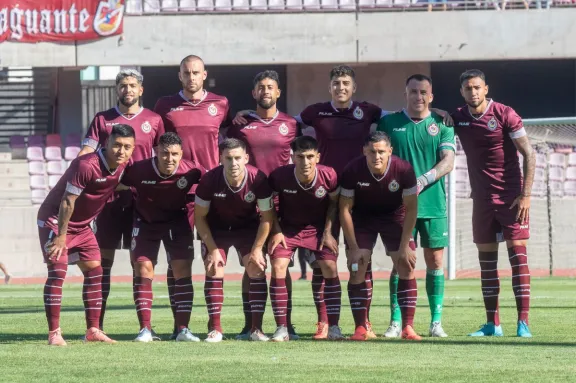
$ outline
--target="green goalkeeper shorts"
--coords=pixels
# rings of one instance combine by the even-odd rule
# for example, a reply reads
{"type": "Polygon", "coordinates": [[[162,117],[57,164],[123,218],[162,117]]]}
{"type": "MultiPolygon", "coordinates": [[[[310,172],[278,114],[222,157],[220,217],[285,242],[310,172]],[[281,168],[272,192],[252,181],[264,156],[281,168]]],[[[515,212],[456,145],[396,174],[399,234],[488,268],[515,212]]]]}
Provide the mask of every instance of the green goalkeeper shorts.
{"type": "Polygon", "coordinates": [[[449,242],[448,232],[447,217],[442,218],[418,218],[413,233],[414,240],[418,247],[419,246],[423,248],[443,248],[448,246],[449,242]]]}

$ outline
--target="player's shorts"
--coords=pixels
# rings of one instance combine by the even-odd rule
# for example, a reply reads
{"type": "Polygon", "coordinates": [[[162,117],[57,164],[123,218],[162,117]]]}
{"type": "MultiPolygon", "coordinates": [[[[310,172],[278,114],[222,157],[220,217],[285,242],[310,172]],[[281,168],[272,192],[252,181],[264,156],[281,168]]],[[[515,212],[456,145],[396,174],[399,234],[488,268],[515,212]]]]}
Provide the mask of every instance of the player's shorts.
{"type": "Polygon", "coordinates": [[[194,230],[194,221],[195,223],[194,216],[194,199],[195,195],[191,194],[190,193],[187,197],[187,201],[186,205],[188,218],[189,225],[192,230],[194,230]]]}
{"type": "Polygon", "coordinates": [[[497,203],[489,201],[479,200],[473,200],[472,224],[473,228],[473,242],[479,244],[483,244],[499,242],[506,240],[522,240],[529,239],[530,235],[529,230],[529,222],[522,225],[515,219],[518,211],[518,205],[511,209],[510,208],[512,201],[507,201],[507,203],[497,203]]]}
{"type": "Polygon", "coordinates": [[[322,232],[315,229],[297,230],[283,229],[283,232],[287,248],[284,248],[282,244],[279,245],[275,248],[273,253],[269,255],[271,260],[279,258],[285,258],[290,259],[293,263],[293,257],[295,252],[298,248],[302,248],[310,250],[310,254],[307,258],[308,262],[312,264],[312,256],[314,260],[323,261],[336,261],[338,256],[328,249],[324,247],[320,252],[319,247],[322,237],[322,232]]]}
{"type": "Polygon", "coordinates": [[[149,261],[155,264],[157,263],[160,243],[163,242],[167,257],[168,262],[175,260],[194,260],[193,234],[186,221],[175,222],[168,224],[149,224],[140,220],[135,220],[132,233],[131,246],[131,258],[133,262],[142,262],[149,261]]]}
{"type": "MultiPolygon", "coordinates": [[[[363,226],[354,221],[355,236],[359,248],[373,250],[376,244],[377,239],[379,234],[386,249],[387,256],[391,252],[395,252],[399,250],[401,239],[403,225],[399,222],[390,221],[385,223],[381,223],[378,228],[363,226]]],[[[415,244],[413,240],[411,240],[409,246],[415,251],[415,244]]]]}
{"type": "MultiPolygon", "coordinates": [[[[227,263],[227,256],[231,247],[234,247],[238,255],[239,261],[241,266],[244,266],[242,260],[243,257],[250,253],[251,250],[257,235],[257,228],[253,229],[241,229],[222,231],[212,231],[212,235],[225,264],[227,263]]],[[[201,244],[202,257],[205,261],[208,252],[204,243],[201,244]]]]}
{"type": "Polygon", "coordinates": [[[108,250],[117,249],[129,249],[130,245],[132,230],[133,218],[132,191],[123,191],[118,193],[118,197],[105,205],[102,211],[95,220],[93,227],[100,248],[108,250]]]}
{"type": "Polygon", "coordinates": [[[79,229],[69,229],[66,238],[66,243],[67,249],[63,249],[61,257],[56,261],[48,261],[48,245],[58,233],[58,227],[47,222],[38,221],[38,226],[40,245],[45,263],[71,264],[75,264],[80,261],[101,261],[101,256],[99,246],[92,230],[89,226],[79,229]]]}
{"type": "Polygon", "coordinates": [[[413,232],[413,236],[417,247],[419,242],[420,247],[434,249],[447,247],[449,243],[447,217],[441,218],[418,218],[413,232]]]}

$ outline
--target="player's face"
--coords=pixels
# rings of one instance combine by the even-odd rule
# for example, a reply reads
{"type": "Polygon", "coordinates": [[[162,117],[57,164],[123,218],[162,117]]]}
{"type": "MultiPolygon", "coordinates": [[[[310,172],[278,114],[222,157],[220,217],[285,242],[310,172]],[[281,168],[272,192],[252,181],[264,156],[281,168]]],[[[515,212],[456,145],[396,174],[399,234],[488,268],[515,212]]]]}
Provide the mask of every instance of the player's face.
{"type": "Polygon", "coordinates": [[[460,90],[463,97],[468,105],[475,108],[482,104],[485,100],[488,93],[488,86],[482,79],[478,77],[474,77],[463,82],[460,90]]]}
{"type": "Polygon", "coordinates": [[[123,106],[130,107],[138,103],[141,96],[143,92],[143,88],[134,77],[124,77],[117,86],[117,94],[118,100],[123,106]]]}
{"type": "Polygon", "coordinates": [[[127,137],[111,136],[107,143],[107,151],[106,153],[107,157],[108,165],[112,167],[116,167],[128,161],[133,153],[135,146],[135,141],[133,137],[127,137]]]}
{"type": "Polygon", "coordinates": [[[330,85],[330,91],[332,98],[333,102],[340,104],[344,104],[348,103],[351,99],[356,90],[356,85],[354,79],[347,75],[345,76],[332,78],[330,85]]]}
{"type": "Polygon", "coordinates": [[[236,179],[244,175],[245,168],[249,158],[247,153],[241,148],[236,148],[232,149],[226,149],[222,152],[220,160],[222,165],[223,165],[227,176],[231,178],[236,179]]]}
{"type": "Polygon", "coordinates": [[[253,97],[257,102],[260,107],[264,109],[269,109],[275,105],[277,100],[280,96],[280,90],[276,81],[268,78],[266,78],[256,84],[256,85],[252,92],[253,97]]]}
{"type": "Polygon", "coordinates": [[[174,172],[178,166],[183,154],[182,149],[180,145],[172,145],[168,146],[164,145],[159,145],[158,150],[158,163],[159,171],[163,174],[168,175],[174,173],[174,172]]]}
{"type": "Polygon", "coordinates": [[[375,143],[370,143],[363,148],[364,155],[366,156],[368,166],[373,173],[382,174],[385,170],[389,158],[392,153],[392,147],[385,141],[380,141],[375,143]]]}
{"type": "Polygon", "coordinates": [[[292,155],[292,159],[298,173],[299,174],[304,177],[309,177],[313,175],[315,171],[317,163],[318,163],[320,158],[320,154],[315,150],[306,150],[304,151],[298,151],[292,155]]]}
{"type": "Polygon", "coordinates": [[[203,83],[207,76],[207,73],[201,60],[191,60],[186,62],[181,65],[179,74],[179,78],[182,84],[183,89],[190,93],[195,93],[202,89],[203,89],[203,83]]]}
{"type": "Polygon", "coordinates": [[[431,84],[427,81],[419,81],[412,79],[408,84],[405,91],[407,102],[408,109],[414,111],[420,112],[428,110],[429,106],[433,99],[432,88],[431,84]]]}

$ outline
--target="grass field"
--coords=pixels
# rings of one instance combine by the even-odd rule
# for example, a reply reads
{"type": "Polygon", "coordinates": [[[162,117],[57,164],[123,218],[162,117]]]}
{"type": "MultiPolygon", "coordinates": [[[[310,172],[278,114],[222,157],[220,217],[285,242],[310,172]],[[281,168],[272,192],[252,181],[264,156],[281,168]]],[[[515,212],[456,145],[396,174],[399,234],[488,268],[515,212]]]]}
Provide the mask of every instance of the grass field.
{"type": "MultiPolygon", "coordinates": [[[[476,329],[485,319],[478,280],[447,281],[443,326],[451,337],[444,339],[425,339],[420,343],[380,339],[364,343],[344,342],[315,342],[310,339],[316,320],[309,282],[295,281],[293,320],[302,340],[284,343],[256,343],[228,340],[219,344],[159,342],[140,344],[131,342],[139,330],[132,299],[131,285],[123,284],[113,285],[105,329],[110,336],[120,341],[117,345],[84,344],[79,340],[85,330],[80,285],[65,284],[62,314],[62,328],[69,347],[53,348],[47,346],[47,328],[42,303],[42,285],[0,286],[0,382],[122,382],[199,381],[222,382],[260,381],[367,382],[455,381],[500,382],[514,381],[531,382],[576,381],[576,279],[533,279],[531,326],[534,337],[530,339],[515,338],[516,311],[509,278],[502,281],[501,316],[505,336],[501,338],[471,339],[464,335],[476,329]]],[[[242,328],[243,320],[239,282],[226,282],[225,287],[226,298],[222,316],[224,329],[230,340],[242,328]]],[[[164,284],[155,283],[154,328],[165,340],[171,331],[171,313],[164,284]]],[[[389,316],[387,281],[376,282],[371,318],[375,331],[381,335],[386,328],[389,316]]],[[[196,295],[191,326],[193,332],[203,338],[206,334],[207,316],[201,283],[195,283],[196,295]]],[[[429,312],[423,281],[419,281],[419,296],[415,327],[418,332],[427,335],[429,312]]],[[[344,282],[341,327],[347,336],[354,330],[344,282]]],[[[271,333],[275,328],[269,305],[265,317],[265,332],[271,333]]]]}

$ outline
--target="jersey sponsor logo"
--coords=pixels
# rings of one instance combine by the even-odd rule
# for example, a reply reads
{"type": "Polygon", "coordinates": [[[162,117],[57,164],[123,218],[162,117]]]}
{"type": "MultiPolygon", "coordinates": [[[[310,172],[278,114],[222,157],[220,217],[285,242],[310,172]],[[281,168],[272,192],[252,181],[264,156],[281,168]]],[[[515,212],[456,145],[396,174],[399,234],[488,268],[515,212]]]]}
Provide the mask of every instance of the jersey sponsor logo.
{"type": "Polygon", "coordinates": [[[358,107],[360,106],[357,106],[354,111],[353,114],[356,119],[361,120],[363,118],[364,114],[361,108],[358,107]]]}
{"type": "Polygon", "coordinates": [[[136,240],[137,239],[133,237],[131,241],[131,250],[134,251],[135,249],[137,244],[136,240]]]}
{"type": "Polygon", "coordinates": [[[493,116],[489,121],[487,125],[488,125],[488,129],[491,131],[495,131],[497,127],[497,122],[493,116]]]}
{"type": "Polygon", "coordinates": [[[458,126],[469,126],[470,124],[470,122],[460,122],[459,121],[458,126]]]}
{"type": "Polygon", "coordinates": [[[389,183],[388,187],[391,192],[395,192],[398,191],[400,186],[398,182],[394,179],[389,183]]]}
{"type": "Polygon", "coordinates": [[[108,180],[105,178],[98,178],[94,181],[100,183],[105,182],[108,180]]]}
{"type": "Polygon", "coordinates": [[[322,186],[320,186],[315,192],[315,196],[318,198],[323,198],[326,194],[327,193],[326,189],[322,186]]]}
{"type": "Polygon", "coordinates": [[[330,112],[318,112],[318,115],[321,116],[332,116],[332,113],[330,112]]]}
{"type": "Polygon", "coordinates": [[[526,230],[529,229],[529,225],[527,224],[523,225],[520,225],[520,229],[526,230]]]}
{"type": "Polygon", "coordinates": [[[214,197],[222,198],[226,198],[226,193],[214,193],[214,197]]]}
{"type": "Polygon", "coordinates": [[[117,122],[109,122],[105,123],[105,126],[114,126],[120,124],[117,122]]]}
{"type": "Polygon", "coordinates": [[[144,184],[148,184],[152,185],[156,184],[156,181],[154,180],[144,180],[140,183],[144,184]]]}
{"type": "Polygon", "coordinates": [[[432,136],[436,136],[439,132],[439,127],[434,123],[430,125],[429,125],[427,129],[428,133],[432,136]]]}
{"type": "Polygon", "coordinates": [[[258,128],[258,126],[252,125],[247,125],[249,126],[245,126],[245,127],[241,129],[254,130],[258,128]]]}
{"type": "Polygon", "coordinates": [[[177,187],[181,189],[184,189],[188,184],[188,183],[187,179],[183,176],[177,182],[177,187]]]}
{"type": "Polygon", "coordinates": [[[244,200],[249,203],[252,203],[255,199],[256,198],[253,192],[251,191],[250,191],[245,195],[244,200]]]}
{"type": "Polygon", "coordinates": [[[176,111],[182,111],[185,109],[182,107],[172,107],[174,108],[170,108],[170,110],[171,112],[176,111]]]}
{"type": "Polygon", "coordinates": [[[141,130],[145,133],[150,133],[152,129],[152,128],[151,124],[147,121],[145,121],[141,126],[141,130]]]}
{"type": "Polygon", "coordinates": [[[370,183],[357,182],[357,185],[361,187],[369,187],[370,185],[370,183]]]}
{"type": "Polygon", "coordinates": [[[289,130],[289,129],[285,123],[283,123],[279,126],[279,130],[280,134],[284,135],[284,136],[288,134],[289,130]]]}
{"type": "Polygon", "coordinates": [[[218,112],[218,110],[216,106],[212,103],[208,108],[208,113],[212,116],[216,116],[218,112]]]}
{"type": "Polygon", "coordinates": [[[297,194],[297,191],[295,190],[284,189],[283,192],[290,194],[297,194]]]}
{"type": "Polygon", "coordinates": [[[393,132],[405,132],[406,130],[405,126],[404,128],[393,128],[393,132]]]}

